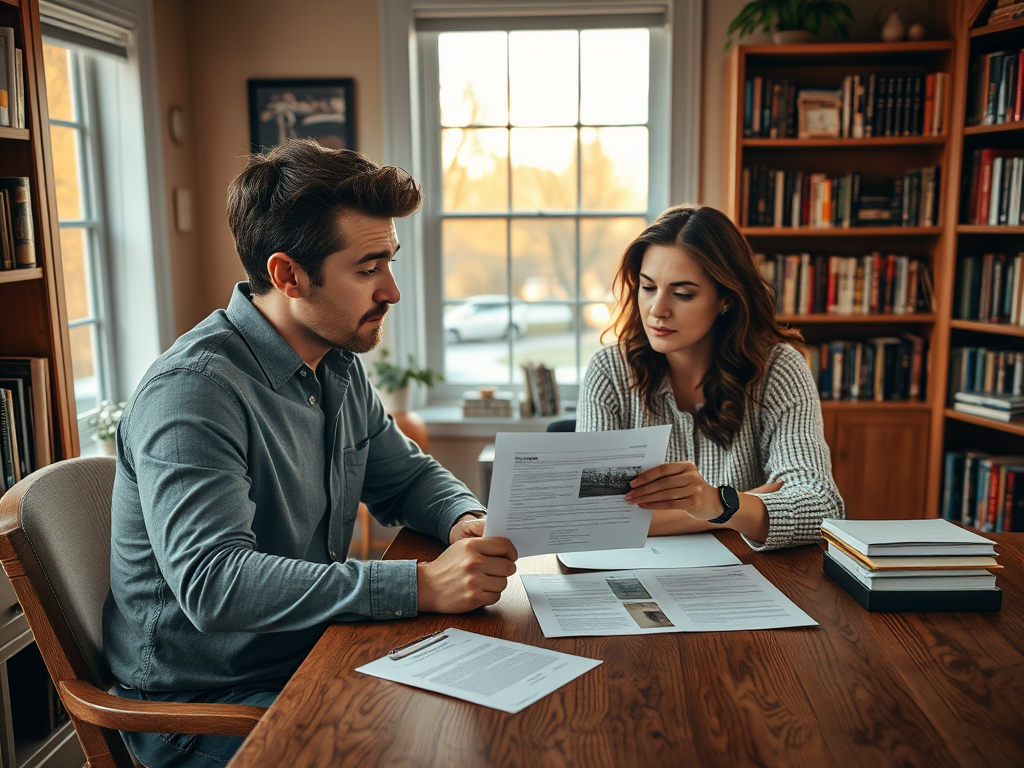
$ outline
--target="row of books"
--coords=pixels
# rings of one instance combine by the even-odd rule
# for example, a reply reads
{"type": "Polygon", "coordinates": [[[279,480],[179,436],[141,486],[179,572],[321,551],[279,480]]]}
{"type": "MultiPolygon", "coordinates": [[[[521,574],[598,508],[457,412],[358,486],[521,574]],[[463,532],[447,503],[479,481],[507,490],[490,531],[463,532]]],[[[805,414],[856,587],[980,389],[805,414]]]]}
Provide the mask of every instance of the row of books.
{"type": "Polygon", "coordinates": [[[956,411],[987,419],[1009,423],[1024,419],[1024,396],[1011,394],[966,392],[958,391],[953,394],[953,407],[956,411]]]}
{"type": "Polygon", "coordinates": [[[949,392],[953,394],[962,392],[1010,395],[1018,396],[1024,394],[1024,352],[1010,348],[993,347],[958,346],[950,349],[949,376],[949,392]]]}
{"type": "Polygon", "coordinates": [[[881,337],[855,341],[840,340],[808,345],[802,351],[809,365],[821,399],[837,401],[897,401],[925,399],[927,371],[927,342],[922,336],[907,334],[898,337],[881,337]]]}
{"type": "Polygon", "coordinates": [[[997,0],[997,1],[987,20],[987,25],[997,24],[1013,20],[1024,17],[1024,2],[1012,0],[997,0]]]}
{"type": "Polygon", "coordinates": [[[785,314],[815,314],[819,313],[853,315],[882,314],[901,314],[931,311],[933,298],[932,282],[927,259],[875,252],[861,257],[853,257],[800,254],[754,254],[761,272],[774,288],[777,312],[785,314]]]}
{"type": "Polygon", "coordinates": [[[24,77],[24,55],[22,49],[17,47],[15,41],[15,30],[11,27],[0,27],[0,126],[19,128],[26,128],[24,77]]]}
{"type": "Polygon", "coordinates": [[[45,358],[24,358],[0,357],[0,484],[4,492],[27,474],[51,462],[51,446],[48,385],[49,381],[48,362],[45,358]]]}
{"type": "Polygon", "coordinates": [[[0,269],[30,268],[37,266],[32,208],[30,180],[26,177],[0,177],[0,269]]]}
{"type": "Polygon", "coordinates": [[[1002,570],[992,541],[943,519],[917,519],[913,520],[825,520],[822,524],[822,535],[828,545],[824,556],[824,571],[870,611],[973,610],[1000,610],[1001,598],[993,571],[1002,570]]]}
{"type": "Polygon", "coordinates": [[[945,106],[949,89],[949,75],[944,72],[921,75],[890,76],[886,73],[868,73],[845,76],[840,88],[835,90],[801,89],[790,79],[775,80],[760,76],[748,77],[745,82],[744,103],[744,136],[750,138],[781,138],[822,136],[822,129],[812,130],[800,118],[800,112],[810,108],[818,110],[834,110],[838,119],[833,123],[829,119],[825,133],[834,133],[836,138],[861,138],[922,135],[941,135],[944,131],[945,106]]]}
{"type": "Polygon", "coordinates": [[[1024,182],[1024,150],[992,149],[980,149],[973,152],[970,162],[970,171],[964,173],[963,180],[961,222],[974,225],[1015,226],[1024,223],[1024,207],[1022,203],[1022,186],[1024,182]]]}
{"type": "Polygon", "coordinates": [[[551,416],[561,414],[562,407],[557,383],[553,369],[541,364],[525,362],[521,366],[523,370],[524,390],[524,401],[521,408],[521,416],[551,416]]]}
{"type": "Polygon", "coordinates": [[[866,226],[935,226],[938,221],[939,166],[933,166],[910,170],[899,177],[888,180],[870,192],[861,188],[861,176],[857,171],[833,178],[826,174],[773,169],[762,165],[744,167],[741,176],[741,226],[839,228],[866,226]]]}
{"type": "Polygon", "coordinates": [[[1024,64],[1024,49],[997,51],[983,54],[973,61],[970,68],[967,101],[967,125],[993,125],[1021,121],[1024,96],[1022,89],[1024,82],[1021,69],[1024,64]]]}
{"type": "Polygon", "coordinates": [[[477,391],[467,391],[463,393],[463,416],[479,418],[485,417],[494,418],[510,418],[514,416],[513,404],[517,402],[514,392],[494,391],[492,387],[477,391]]]}
{"type": "Polygon", "coordinates": [[[1024,532],[1024,456],[995,456],[979,451],[949,451],[944,454],[944,470],[940,514],[944,519],[985,532],[1024,532]]]}
{"type": "Polygon", "coordinates": [[[997,253],[961,257],[958,262],[954,308],[955,319],[996,323],[1007,323],[1024,326],[1024,314],[1021,307],[1024,302],[1024,251],[1015,256],[997,253]]]}

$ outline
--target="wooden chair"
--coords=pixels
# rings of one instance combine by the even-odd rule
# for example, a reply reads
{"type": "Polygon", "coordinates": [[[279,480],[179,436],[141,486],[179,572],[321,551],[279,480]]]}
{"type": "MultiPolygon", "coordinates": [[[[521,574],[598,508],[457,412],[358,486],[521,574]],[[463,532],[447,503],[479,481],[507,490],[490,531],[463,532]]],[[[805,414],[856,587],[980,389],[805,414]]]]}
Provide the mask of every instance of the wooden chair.
{"type": "Polygon", "coordinates": [[[93,768],[131,768],[134,762],[118,731],[246,736],[256,724],[266,709],[242,705],[145,702],[123,699],[106,692],[116,683],[102,652],[102,609],[109,590],[111,503],[115,466],[113,457],[69,459],[40,469],[16,484],[0,500],[0,562],[11,580],[42,657],[74,725],[88,761],[93,768]]]}

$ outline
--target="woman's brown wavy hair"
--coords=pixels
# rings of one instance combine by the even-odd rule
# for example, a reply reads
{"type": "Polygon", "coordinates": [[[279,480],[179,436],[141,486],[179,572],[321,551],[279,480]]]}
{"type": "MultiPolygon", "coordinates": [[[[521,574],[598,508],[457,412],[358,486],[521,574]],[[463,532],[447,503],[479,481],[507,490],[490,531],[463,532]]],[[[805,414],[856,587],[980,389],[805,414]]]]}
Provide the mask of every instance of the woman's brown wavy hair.
{"type": "Polygon", "coordinates": [[[722,212],[707,206],[686,205],[667,209],[628,246],[623,255],[614,282],[618,304],[612,326],[602,334],[614,333],[622,346],[632,373],[631,387],[641,394],[648,410],[655,410],[655,396],[668,370],[667,358],[650,347],[638,301],[640,268],[648,245],[679,246],[702,267],[715,282],[720,295],[727,299],[728,312],[719,315],[712,328],[715,349],[710,368],[701,382],[705,406],[695,414],[695,427],[716,444],[728,450],[742,423],[747,401],[755,399],[757,386],[765,377],[771,351],[779,342],[802,344],[800,332],[782,326],[776,321],[772,287],[759,271],[749,245],[731,221],[722,212]]]}

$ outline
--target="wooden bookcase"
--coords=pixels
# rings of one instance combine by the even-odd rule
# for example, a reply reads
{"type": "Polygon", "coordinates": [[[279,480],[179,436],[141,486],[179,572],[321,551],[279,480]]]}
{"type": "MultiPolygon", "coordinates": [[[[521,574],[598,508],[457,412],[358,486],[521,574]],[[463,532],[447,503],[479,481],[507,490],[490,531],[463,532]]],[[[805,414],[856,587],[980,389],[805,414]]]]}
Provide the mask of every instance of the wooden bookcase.
{"type": "Polygon", "coordinates": [[[824,172],[834,176],[858,171],[866,181],[892,178],[912,169],[935,165],[940,167],[938,218],[935,226],[822,228],[740,227],[755,252],[861,256],[875,251],[919,257],[930,265],[935,289],[931,313],[862,315],[780,315],[780,320],[800,329],[809,343],[913,334],[927,339],[930,359],[925,401],[871,402],[822,401],[825,435],[831,450],[835,481],[846,502],[848,516],[856,518],[914,518],[935,515],[938,480],[931,468],[944,401],[943,375],[945,354],[936,351],[948,348],[949,284],[948,254],[956,225],[948,212],[956,188],[948,168],[954,132],[950,121],[955,99],[947,98],[943,134],[893,137],[814,139],[744,138],[744,87],[746,78],[756,76],[791,80],[800,88],[837,90],[846,75],[877,73],[903,76],[947,72],[955,93],[955,41],[942,39],[918,42],[739,46],[728,54],[726,76],[726,185],[727,213],[740,223],[743,168],[760,164],[789,171],[824,172]]]}
{"type": "Polygon", "coordinates": [[[953,300],[957,263],[965,257],[987,253],[1015,254],[1024,251],[1024,226],[994,226],[961,224],[962,177],[969,171],[970,158],[977,148],[1024,148],[1024,122],[967,126],[967,101],[971,64],[981,55],[999,50],[1024,48],[1024,18],[991,25],[985,24],[996,0],[964,0],[957,9],[953,115],[950,142],[949,193],[944,214],[951,230],[940,259],[943,270],[942,283],[945,294],[939,323],[944,341],[936,350],[932,367],[939,373],[933,378],[940,405],[932,411],[932,431],[937,437],[931,441],[928,475],[935,480],[930,483],[929,514],[940,514],[945,451],[981,450],[992,455],[1024,455],[1024,424],[999,422],[959,412],[947,407],[948,397],[950,349],[959,346],[999,346],[1024,351],[1024,326],[953,319],[953,300]]]}
{"type": "MultiPolygon", "coordinates": [[[[26,129],[0,128],[0,176],[27,176],[30,180],[37,267],[0,272],[0,356],[44,357],[49,361],[50,383],[52,461],[78,456],[79,448],[61,260],[44,77],[38,0],[0,0],[0,26],[14,27],[16,44],[24,51],[26,129]]],[[[82,765],[84,758],[70,721],[49,734],[35,739],[15,739],[12,727],[12,708],[17,705],[19,692],[8,686],[8,665],[33,644],[32,636],[5,575],[0,572],[0,765],[4,768],[59,768],[82,765]]]]}

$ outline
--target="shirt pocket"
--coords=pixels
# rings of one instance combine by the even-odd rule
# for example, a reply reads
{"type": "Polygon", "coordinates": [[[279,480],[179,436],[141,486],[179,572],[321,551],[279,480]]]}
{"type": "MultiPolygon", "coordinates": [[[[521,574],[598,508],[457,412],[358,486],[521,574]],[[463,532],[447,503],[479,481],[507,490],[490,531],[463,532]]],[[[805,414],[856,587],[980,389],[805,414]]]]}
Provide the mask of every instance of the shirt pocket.
{"type": "Polygon", "coordinates": [[[343,454],[343,494],[342,499],[343,519],[346,524],[350,524],[356,517],[366,472],[366,467],[369,450],[369,440],[367,439],[352,447],[345,448],[343,454]]]}

